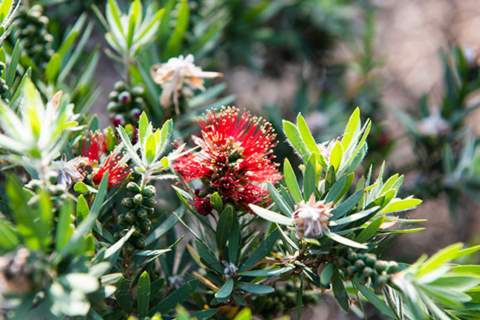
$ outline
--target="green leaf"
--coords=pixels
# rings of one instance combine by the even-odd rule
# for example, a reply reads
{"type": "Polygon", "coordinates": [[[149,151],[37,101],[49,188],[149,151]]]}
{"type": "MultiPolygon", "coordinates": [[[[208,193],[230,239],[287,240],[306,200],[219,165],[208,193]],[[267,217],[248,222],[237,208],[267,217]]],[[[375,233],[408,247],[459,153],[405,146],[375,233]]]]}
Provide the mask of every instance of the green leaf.
{"type": "Polygon", "coordinates": [[[128,285],[126,281],[122,276],[119,281],[117,285],[118,290],[116,291],[115,296],[117,302],[120,307],[125,313],[129,314],[133,312],[133,308],[131,300],[130,291],[128,287],[128,285]]]}
{"type": "Polygon", "coordinates": [[[249,206],[252,210],[252,211],[265,220],[284,225],[288,225],[289,226],[293,225],[293,219],[272,211],[258,206],[256,205],[250,204],[249,206]]]}
{"type": "Polygon", "coordinates": [[[355,239],[356,241],[360,243],[364,243],[368,241],[371,237],[375,235],[376,232],[380,229],[381,225],[385,222],[386,216],[382,215],[369,224],[355,239]]]}
{"type": "Polygon", "coordinates": [[[330,220],[329,225],[332,226],[336,226],[345,224],[353,222],[361,219],[366,217],[370,215],[374,212],[380,208],[378,206],[350,215],[349,215],[343,218],[336,220],[330,220]]]}
{"type": "Polygon", "coordinates": [[[234,283],[233,279],[229,279],[215,294],[215,297],[218,299],[225,299],[229,297],[233,290],[234,284],[234,283]]]}
{"type": "Polygon", "coordinates": [[[441,250],[431,257],[426,261],[422,264],[417,274],[418,278],[435,270],[445,263],[446,263],[456,258],[457,255],[463,246],[462,242],[461,243],[453,244],[441,250]]]}
{"type": "Polygon", "coordinates": [[[149,125],[148,118],[145,112],[146,111],[143,111],[140,117],[139,122],[139,130],[138,128],[139,138],[140,144],[143,145],[146,137],[149,125]]]}
{"type": "Polygon", "coordinates": [[[129,155],[132,159],[137,165],[141,166],[142,162],[140,158],[131,143],[131,141],[128,135],[122,126],[117,126],[117,130],[124,145],[129,155]]]}
{"type": "Polygon", "coordinates": [[[213,269],[222,274],[223,274],[223,269],[219,263],[218,259],[215,256],[205,245],[198,240],[195,240],[195,242],[199,256],[203,260],[206,267],[213,269]]]}
{"type": "Polygon", "coordinates": [[[177,56],[179,55],[181,48],[181,44],[188,26],[189,14],[188,1],[182,0],[179,7],[175,30],[172,34],[167,44],[165,54],[166,58],[177,56]]]}
{"type": "Polygon", "coordinates": [[[66,244],[70,238],[73,233],[73,227],[72,229],[73,221],[72,217],[73,209],[73,203],[68,198],[60,209],[59,221],[58,221],[56,233],[55,244],[56,251],[60,251],[66,244]]]}
{"type": "Polygon", "coordinates": [[[236,284],[236,288],[245,291],[255,294],[267,294],[272,293],[275,291],[273,287],[263,285],[247,283],[245,282],[239,282],[236,284]]]}
{"type": "MultiPolygon", "coordinates": [[[[218,309],[210,308],[212,309],[208,309],[197,312],[195,312],[190,315],[193,318],[191,319],[203,320],[207,320],[212,318],[218,311],[218,309]]],[[[151,319],[153,320],[153,318],[151,319]]]]}
{"type": "Polygon", "coordinates": [[[348,313],[350,305],[350,300],[344,286],[339,274],[338,269],[334,269],[334,271],[332,279],[332,287],[334,295],[337,300],[344,311],[348,313]]]}
{"type": "Polygon", "coordinates": [[[342,145],[344,150],[347,150],[350,145],[351,142],[360,123],[360,109],[357,107],[351,116],[346,127],[342,140],[342,145]]]}
{"type": "Polygon", "coordinates": [[[335,241],[344,245],[356,248],[364,249],[368,249],[368,247],[366,245],[362,244],[341,236],[335,233],[327,232],[325,232],[325,235],[335,241]]]}
{"type": "MultiPolygon", "coordinates": [[[[152,244],[157,241],[172,228],[176,225],[178,221],[177,216],[173,215],[172,215],[168,218],[161,224],[150,233],[145,240],[146,246],[148,246],[152,244]]],[[[180,218],[184,215],[185,211],[185,208],[180,208],[182,209],[178,210],[177,214],[180,218]]]]}
{"type": "Polygon", "coordinates": [[[380,211],[380,213],[389,213],[403,211],[410,210],[422,203],[422,200],[418,199],[405,199],[403,200],[393,201],[388,204],[385,208],[380,211]]]}
{"type": "Polygon", "coordinates": [[[140,317],[143,318],[147,316],[149,307],[150,293],[151,295],[150,288],[150,278],[147,272],[145,270],[140,277],[138,281],[137,298],[137,307],[139,314],[140,317]]]}
{"type": "Polygon", "coordinates": [[[234,215],[233,210],[231,206],[227,206],[220,216],[218,222],[216,230],[216,240],[218,248],[221,252],[225,246],[231,234],[232,230],[234,215]]]}
{"type": "Polygon", "coordinates": [[[288,159],[289,158],[285,158],[284,165],[284,175],[286,184],[295,202],[298,203],[302,201],[303,199],[301,191],[299,186],[293,169],[288,159]]]}
{"type": "Polygon", "coordinates": [[[158,145],[158,149],[162,151],[166,143],[170,138],[173,131],[173,121],[170,119],[166,121],[162,127],[160,133],[160,141],[158,145]]]}
{"type": "Polygon", "coordinates": [[[370,303],[374,306],[381,312],[385,315],[392,319],[398,319],[397,315],[378,297],[371,290],[365,286],[360,284],[356,277],[352,281],[354,284],[370,303]]]}
{"type": "Polygon", "coordinates": [[[239,273],[240,272],[246,271],[251,268],[262,259],[269,253],[279,237],[279,232],[277,228],[262,242],[260,244],[253,252],[243,264],[239,269],[239,273]]]}
{"type": "Polygon", "coordinates": [[[292,213],[292,212],[289,206],[285,201],[280,194],[273,185],[269,182],[267,182],[267,187],[269,191],[271,196],[280,210],[285,216],[290,217],[291,217],[292,213]]]}
{"type": "Polygon", "coordinates": [[[330,165],[334,167],[337,174],[339,173],[340,165],[341,165],[344,151],[342,145],[340,141],[337,141],[332,150],[330,156],[330,165]]]}
{"type": "Polygon", "coordinates": [[[220,213],[223,211],[223,202],[220,196],[217,192],[215,192],[211,195],[210,199],[210,203],[217,212],[220,213]]]}
{"type": "Polygon", "coordinates": [[[61,68],[61,55],[57,53],[56,53],[50,60],[47,65],[45,72],[45,76],[47,81],[51,81],[55,80],[58,75],[61,68]]]}
{"type": "Polygon", "coordinates": [[[297,119],[297,123],[302,139],[309,150],[309,151],[313,153],[322,154],[321,153],[309,129],[305,120],[301,114],[298,114],[297,119]]]}
{"type": "Polygon", "coordinates": [[[316,188],[316,159],[314,154],[311,154],[306,164],[304,175],[303,189],[304,195],[303,193],[304,201],[307,202],[308,201],[310,197],[314,192],[316,188]]]}
{"type": "Polygon", "coordinates": [[[190,297],[195,291],[199,284],[200,280],[199,279],[195,279],[188,282],[176,290],[163,300],[149,312],[150,316],[158,312],[165,313],[170,310],[176,307],[177,305],[182,303],[189,299],[190,297]]]}
{"type": "Polygon", "coordinates": [[[154,134],[152,133],[147,137],[145,145],[145,152],[146,160],[148,164],[152,164],[154,162],[156,154],[156,143],[154,134]]]}
{"type": "Polygon", "coordinates": [[[335,265],[332,263],[326,264],[322,271],[321,274],[320,278],[321,284],[326,285],[328,285],[333,275],[335,269],[335,265]]]}
{"type": "Polygon", "coordinates": [[[306,162],[310,155],[310,153],[305,143],[301,137],[301,135],[299,131],[295,125],[289,121],[283,120],[283,126],[284,132],[292,146],[296,149],[298,153],[303,159],[306,162]]]}
{"type": "Polygon", "coordinates": [[[241,237],[239,221],[237,215],[233,215],[232,227],[232,231],[229,238],[228,252],[229,256],[229,262],[235,264],[237,263],[237,260],[239,249],[241,245],[241,237]]]}
{"type": "MultiPolygon", "coordinates": [[[[6,251],[10,251],[16,248],[20,243],[17,232],[14,227],[8,220],[4,219],[0,219],[0,234],[3,236],[0,236],[0,248],[2,248],[6,251]]],[[[1,254],[1,249],[0,252],[1,254]]]]}
{"type": "Polygon", "coordinates": [[[250,309],[249,308],[245,308],[235,316],[234,320],[252,320],[252,314],[250,309]]]}
{"type": "Polygon", "coordinates": [[[268,277],[283,274],[293,269],[290,267],[285,267],[283,268],[273,268],[269,269],[257,270],[241,272],[239,274],[243,276],[254,277],[268,277]]]}
{"type": "Polygon", "coordinates": [[[363,195],[364,190],[362,189],[355,193],[332,210],[333,215],[332,219],[335,219],[343,216],[355,207],[362,197],[363,195]]]}
{"type": "Polygon", "coordinates": [[[6,84],[11,89],[15,78],[15,75],[17,71],[18,61],[19,63],[20,49],[20,42],[18,39],[15,45],[14,49],[11,55],[10,63],[7,66],[6,74],[5,78],[6,84]]]}
{"type": "Polygon", "coordinates": [[[342,175],[334,184],[328,193],[325,199],[325,203],[335,202],[337,198],[339,198],[347,182],[348,176],[349,175],[342,175]]]}
{"type": "Polygon", "coordinates": [[[76,215],[76,222],[78,226],[88,215],[90,210],[87,202],[84,196],[82,195],[80,195],[77,200],[76,215]]]}

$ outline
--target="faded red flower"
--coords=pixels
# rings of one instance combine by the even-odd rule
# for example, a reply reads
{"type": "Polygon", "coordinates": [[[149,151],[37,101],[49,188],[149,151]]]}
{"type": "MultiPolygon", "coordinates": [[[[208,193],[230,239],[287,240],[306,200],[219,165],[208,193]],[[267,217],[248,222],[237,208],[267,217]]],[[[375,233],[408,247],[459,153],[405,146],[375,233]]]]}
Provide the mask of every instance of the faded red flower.
{"type": "Polygon", "coordinates": [[[82,157],[88,158],[89,166],[95,165],[93,164],[98,164],[101,157],[103,155],[107,148],[106,138],[102,132],[97,130],[93,135],[91,131],[87,131],[90,138],[89,140],[85,139],[82,139],[81,144],[81,153],[82,157]]]}
{"type": "Polygon", "coordinates": [[[210,111],[196,122],[202,127],[201,138],[194,136],[194,141],[202,149],[196,153],[188,153],[172,162],[175,170],[181,174],[185,183],[198,179],[202,179],[204,187],[195,191],[194,205],[204,216],[212,211],[209,200],[211,194],[218,192],[224,202],[230,201],[249,211],[248,204],[260,204],[268,199],[269,192],[265,185],[266,182],[276,183],[281,177],[276,164],[272,161],[276,135],[270,123],[261,118],[251,116],[249,112],[239,112],[237,108],[223,107],[218,115],[214,110],[210,111]]]}
{"type": "Polygon", "coordinates": [[[128,176],[131,172],[131,166],[122,163],[123,155],[118,151],[113,150],[110,154],[102,163],[100,167],[94,171],[91,178],[94,185],[99,185],[106,173],[108,172],[108,188],[115,188],[120,186],[128,176]]]}

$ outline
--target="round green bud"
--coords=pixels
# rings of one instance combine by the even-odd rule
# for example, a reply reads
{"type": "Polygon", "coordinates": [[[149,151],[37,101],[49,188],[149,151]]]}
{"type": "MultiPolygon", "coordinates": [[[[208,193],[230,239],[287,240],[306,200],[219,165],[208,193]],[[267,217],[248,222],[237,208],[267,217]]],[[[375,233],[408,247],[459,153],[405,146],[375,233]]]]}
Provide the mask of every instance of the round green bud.
{"type": "Polygon", "coordinates": [[[370,277],[373,273],[373,272],[372,268],[368,267],[365,267],[363,270],[363,275],[366,277],[370,277]]]}
{"type": "Polygon", "coordinates": [[[376,264],[375,269],[376,267],[377,272],[381,273],[386,270],[388,265],[387,264],[385,261],[380,260],[376,262],[376,264]]]}
{"type": "Polygon", "coordinates": [[[363,260],[359,259],[357,260],[356,260],[354,264],[357,269],[358,270],[360,271],[361,269],[362,271],[365,266],[365,262],[364,264],[363,260]]]}
{"type": "Polygon", "coordinates": [[[394,273],[398,270],[398,266],[397,262],[394,261],[390,261],[388,266],[387,273],[391,274],[394,273]]]}
{"type": "Polygon", "coordinates": [[[348,275],[353,276],[357,273],[357,268],[356,270],[355,266],[349,266],[347,269],[347,271],[348,275]]]}
{"type": "Polygon", "coordinates": [[[143,198],[141,194],[136,194],[133,198],[134,203],[137,205],[143,204],[142,203],[143,198]]]}
{"type": "Polygon", "coordinates": [[[4,70],[6,67],[5,63],[4,62],[0,62],[0,70],[4,70]]]}
{"type": "Polygon", "coordinates": [[[125,222],[131,224],[133,223],[135,218],[134,214],[131,213],[133,212],[129,212],[125,214],[125,222]]]}
{"type": "Polygon", "coordinates": [[[148,214],[148,215],[152,215],[154,213],[155,209],[154,208],[150,208],[144,207],[146,210],[148,214]]]}
{"type": "Polygon", "coordinates": [[[126,252],[130,254],[134,252],[134,248],[135,249],[133,245],[129,243],[126,243],[124,247],[126,252]]]}
{"type": "Polygon", "coordinates": [[[387,284],[389,279],[388,276],[384,275],[380,275],[382,276],[379,276],[378,281],[378,285],[382,287],[386,284],[387,284]]]}
{"type": "Polygon", "coordinates": [[[135,241],[135,245],[140,249],[144,249],[146,245],[145,242],[146,241],[142,238],[137,239],[133,240],[135,241]]]}
{"type": "Polygon", "coordinates": [[[156,206],[157,202],[155,199],[151,198],[144,198],[142,204],[148,208],[154,208],[156,206]]]}
{"type": "Polygon", "coordinates": [[[136,216],[140,219],[144,219],[148,218],[148,213],[144,207],[141,207],[136,210],[136,216]]]}
{"type": "Polygon", "coordinates": [[[356,253],[352,251],[353,252],[349,252],[348,256],[348,260],[352,263],[357,260],[358,256],[356,253]]]}
{"type": "Polygon", "coordinates": [[[150,198],[154,197],[156,194],[156,188],[153,186],[147,186],[143,189],[142,193],[145,197],[150,198]]]}
{"type": "Polygon", "coordinates": [[[132,93],[134,97],[136,97],[143,96],[145,94],[145,90],[142,85],[138,85],[134,87],[133,86],[132,93]]]}
{"type": "Polygon", "coordinates": [[[366,256],[366,260],[365,261],[366,265],[372,268],[375,268],[376,261],[376,257],[375,256],[371,254],[367,254],[366,256]]]}
{"type": "Polygon", "coordinates": [[[118,92],[125,90],[125,84],[121,81],[119,81],[114,84],[114,90],[118,92]]]}
{"type": "Polygon", "coordinates": [[[126,91],[122,91],[118,96],[118,102],[124,105],[126,105],[130,104],[131,100],[132,100],[130,92],[126,91]]]}
{"type": "Polygon", "coordinates": [[[136,194],[140,193],[141,190],[139,186],[134,182],[129,182],[126,187],[127,191],[131,192],[132,194],[136,194]]]}
{"type": "Polygon", "coordinates": [[[351,264],[348,262],[349,261],[343,258],[340,258],[339,261],[339,266],[342,268],[344,268],[348,266],[349,265],[351,264]]]}
{"type": "Polygon", "coordinates": [[[110,92],[108,97],[110,101],[117,101],[118,96],[118,92],[116,91],[112,91],[110,92]]]}
{"type": "Polygon", "coordinates": [[[110,101],[107,105],[107,109],[108,111],[113,113],[114,112],[118,111],[119,110],[119,106],[117,102],[113,101],[110,101]]]}
{"type": "Polygon", "coordinates": [[[148,233],[150,230],[152,225],[152,221],[151,223],[150,219],[146,218],[141,221],[140,226],[145,232],[146,233],[148,233]]]}
{"type": "Polygon", "coordinates": [[[135,229],[133,233],[132,234],[133,237],[139,237],[141,236],[141,232],[137,229],[139,228],[135,229]]]}
{"type": "Polygon", "coordinates": [[[359,276],[358,279],[360,284],[365,285],[367,283],[368,279],[369,278],[365,277],[363,274],[359,276]]]}
{"type": "Polygon", "coordinates": [[[135,204],[133,199],[131,198],[123,198],[121,202],[122,206],[128,209],[131,209],[135,207],[135,204]]]}

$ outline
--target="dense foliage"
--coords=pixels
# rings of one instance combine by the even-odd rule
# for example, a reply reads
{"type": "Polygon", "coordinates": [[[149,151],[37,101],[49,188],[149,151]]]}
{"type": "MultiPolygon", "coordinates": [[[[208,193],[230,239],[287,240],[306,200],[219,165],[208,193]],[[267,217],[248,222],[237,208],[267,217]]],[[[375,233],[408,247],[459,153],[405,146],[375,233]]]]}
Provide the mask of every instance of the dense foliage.
{"type": "MultiPolygon", "coordinates": [[[[478,88],[478,67],[469,65],[461,48],[445,56],[446,93],[439,113],[429,112],[424,98],[420,104],[420,116],[395,110],[420,152],[413,166],[417,171],[417,183],[403,187],[404,175],[388,173],[392,170],[383,160],[394,143],[382,143],[383,127],[362,118],[360,109],[376,120],[382,112],[374,83],[365,82],[354,97],[345,95],[341,86],[319,98],[318,107],[335,100],[324,112],[340,115],[327,140],[324,131],[312,130],[301,112],[292,123],[268,107],[269,120],[230,105],[236,96],[227,94],[222,72],[204,71],[199,65],[215,68],[214,59],[226,53],[231,63],[245,63],[261,68],[252,61],[236,61],[243,51],[246,58],[258,43],[266,43],[265,30],[300,20],[310,32],[292,35],[292,44],[279,46],[284,54],[295,52],[291,59],[312,62],[318,34],[330,35],[327,48],[343,28],[341,11],[350,3],[338,3],[335,10],[307,0],[278,5],[266,1],[244,2],[200,1],[195,5],[186,1],[133,1],[126,6],[110,0],[98,7],[72,5],[70,15],[81,12],[74,25],[62,28],[65,23],[58,16],[63,4],[53,5],[50,21],[41,2],[34,4],[3,0],[0,5],[0,71],[0,158],[2,163],[0,213],[0,319],[252,319],[252,314],[269,320],[295,311],[299,319],[303,308],[331,294],[346,313],[365,314],[364,305],[371,304],[383,318],[399,319],[480,319],[480,265],[460,265],[462,259],[479,251],[480,246],[466,247],[460,243],[452,244],[430,257],[422,256],[413,265],[380,257],[390,237],[422,231],[406,213],[422,203],[410,191],[432,198],[448,190],[453,214],[458,194],[474,194],[478,187],[475,144],[470,133],[465,133],[464,119],[476,106],[467,105],[467,95],[478,88]],[[118,68],[120,76],[110,93],[103,94],[94,78],[102,50],[118,68]],[[102,128],[90,109],[104,94],[109,104],[103,107],[112,125],[102,128]],[[104,29],[105,47],[87,50],[96,24],[104,29]],[[374,132],[373,156],[368,157],[369,133],[374,132]],[[237,12],[241,18],[236,26],[228,20],[237,12]],[[288,147],[294,157],[278,159],[288,147]],[[249,30],[256,36],[249,44],[244,43],[249,30]],[[453,146],[464,135],[468,136],[461,148],[453,146]],[[215,17],[206,8],[222,8],[215,17]],[[331,12],[328,19],[314,12],[331,12]],[[340,125],[344,130],[331,136],[340,125]]],[[[367,77],[376,64],[370,60],[373,16],[369,10],[360,63],[362,76],[367,77]]],[[[298,101],[308,104],[306,82],[303,78],[298,101]]],[[[295,106],[297,111],[310,111],[306,106],[295,106]]]]}

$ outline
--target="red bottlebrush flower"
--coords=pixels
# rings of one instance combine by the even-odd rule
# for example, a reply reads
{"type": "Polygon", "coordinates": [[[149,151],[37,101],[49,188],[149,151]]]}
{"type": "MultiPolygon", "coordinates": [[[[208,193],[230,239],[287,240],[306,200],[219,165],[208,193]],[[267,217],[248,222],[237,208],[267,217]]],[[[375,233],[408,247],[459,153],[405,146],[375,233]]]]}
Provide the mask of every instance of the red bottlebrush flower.
{"type": "Polygon", "coordinates": [[[131,171],[131,166],[122,163],[123,155],[118,151],[114,150],[102,163],[100,167],[94,171],[91,178],[94,185],[99,185],[104,176],[108,171],[108,188],[114,188],[119,187],[129,175],[131,171]]]}
{"type": "Polygon", "coordinates": [[[175,160],[172,167],[184,177],[184,183],[197,179],[202,179],[205,188],[200,192],[196,192],[196,197],[193,204],[203,214],[210,214],[211,208],[206,203],[211,193],[218,192],[225,201],[231,201],[249,211],[248,204],[259,204],[267,199],[269,192],[265,185],[266,182],[276,183],[281,177],[276,164],[272,161],[274,157],[272,148],[276,145],[274,131],[270,124],[263,119],[253,116],[248,112],[239,112],[237,108],[223,107],[218,115],[213,109],[196,122],[202,127],[201,138],[194,137],[196,143],[202,150],[197,153],[189,153],[175,160]]]}
{"type": "Polygon", "coordinates": [[[106,150],[107,146],[106,139],[102,132],[98,131],[92,134],[91,130],[87,132],[90,138],[89,140],[83,139],[81,142],[81,153],[82,157],[88,158],[88,165],[91,166],[95,163],[99,164],[98,163],[101,157],[106,150]]]}

